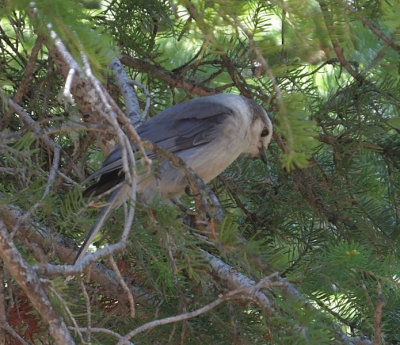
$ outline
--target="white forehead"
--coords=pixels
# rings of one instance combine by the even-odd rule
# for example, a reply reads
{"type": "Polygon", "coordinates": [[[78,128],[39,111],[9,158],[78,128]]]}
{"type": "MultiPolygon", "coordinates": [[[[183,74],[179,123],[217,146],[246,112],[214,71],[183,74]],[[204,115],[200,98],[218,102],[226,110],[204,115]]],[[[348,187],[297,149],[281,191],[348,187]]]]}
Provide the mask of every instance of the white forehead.
{"type": "Polygon", "coordinates": [[[235,110],[235,112],[242,114],[248,114],[249,109],[246,98],[242,96],[234,94],[226,93],[220,93],[222,94],[218,94],[210,96],[209,95],[210,100],[214,98],[216,102],[222,104],[228,108],[235,110]]]}
{"type": "Polygon", "coordinates": [[[269,142],[271,139],[273,131],[273,126],[271,121],[265,109],[258,104],[254,101],[243,96],[237,95],[235,94],[223,93],[210,96],[209,97],[222,104],[229,108],[234,109],[235,112],[255,122],[261,120],[262,125],[263,129],[265,126],[269,128],[269,133],[266,138],[269,142]]]}
{"type": "Polygon", "coordinates": [[[272,127],[273,129],[272,123],[267,113],[264,108],[261,107],[262,110],[261,115],[263,118],[264,123],[266,124],[269,129],[270,127],[270,131],[272,134],[272,127]]]}

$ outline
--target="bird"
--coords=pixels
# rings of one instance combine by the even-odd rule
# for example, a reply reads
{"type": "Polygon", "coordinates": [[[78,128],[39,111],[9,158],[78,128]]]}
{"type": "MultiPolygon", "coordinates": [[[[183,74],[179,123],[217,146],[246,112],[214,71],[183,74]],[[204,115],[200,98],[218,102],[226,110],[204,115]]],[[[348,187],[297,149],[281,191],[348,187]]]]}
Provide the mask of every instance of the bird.
{"type": "MultiPolygon", "coordinates": [[[[273,132],[273,125],[265,109],[253,100],[244,96],[230,93],[222,93],[209,96],[195,98],[172,106],[161,112],[135,129],[140,137],[174,154],[183,160],[190,169],[206,183],[214,179],[236,160],[241,153],[246,153],[253,157],[259,157],[266,162],[266,150],[270,143],[273,132]]],[[[157,176],[138,176],[137,191],[143,195],[144,199],[148,199],[157,194],[166,199],[176,198],[184,192],[188,184],[183,169],[176,167],[166,159],[161,158],[161,162],[157,176]]],[[[96,196],[106,192],[124,181],[124,174],[122,170],[122,149],[117,144],[106,158],[100,168],[88,177],[85,181],[89,181],[99,177],[98,181],[91,185],[83,192],[84,196],[96,196]]],[[[75,263],[84,256],[88,247],[100,228],[98,220],[88,233],[75,259],[75,263]]],[[[110,210],[104,207],[101,213],[104,219],[108,216],[110,210]]],[[[153,159],[157,156],[152,152],[147,152],[148,156],[153,159]]],[[[126,192],[121,199],[127,199],[130,193],[126,192]]],[[[137,151],[136,146],[132,142],[132,150],[137,151]]]]}

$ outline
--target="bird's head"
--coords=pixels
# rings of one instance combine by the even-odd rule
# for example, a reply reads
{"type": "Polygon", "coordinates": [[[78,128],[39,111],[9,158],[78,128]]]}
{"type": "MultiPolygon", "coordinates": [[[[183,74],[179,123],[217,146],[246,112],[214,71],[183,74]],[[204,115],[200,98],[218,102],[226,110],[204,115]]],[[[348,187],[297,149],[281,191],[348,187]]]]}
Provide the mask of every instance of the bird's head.
{"type": "Polygon", "coordinates": [[[251,140],[249,147],[247,151],[249,153],[254,157],[260,157],[266,164],[266,150],[268,147],[272,137],[273,131],[273,127],[272,123],[265,110],[258,104],[252,100],[248,99],[247,98],[248,106],[251,110],[250,112],[252,116],[252,121],[250,126],[251,140]]]}

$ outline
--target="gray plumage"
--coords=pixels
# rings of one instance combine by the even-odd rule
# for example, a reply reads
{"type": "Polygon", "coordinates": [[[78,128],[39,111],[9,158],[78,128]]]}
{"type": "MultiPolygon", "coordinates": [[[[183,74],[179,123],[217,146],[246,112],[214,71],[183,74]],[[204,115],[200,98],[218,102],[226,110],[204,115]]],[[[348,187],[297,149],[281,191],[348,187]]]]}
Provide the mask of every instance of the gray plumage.
{"type": "MultiPolygon", "coordinates": [[[[219,94],[191,100],[173,106],[163,111],[137,128],[139,136],[182,158],[193,171],[207,183],[217,176],[231,164],[242,153],[248,153],[255,157],[260,156],[265,157],[265,150],[268,146],[272,136],[272,125],[265,110],[254,101],[242,96],[231,94],[219,94]]],[[[154,176],[139,176],[137,188],[147,199],[157,192],[167,198],[176,197],[184,191],[187,184],[184,172],[173,166],[167,160],[162,159],[158,182],[154,176]]],[[[100,176],[98,182],[88,188],[83,194],[88,195],[97,195],[103,193],[124,180],[120,147],[116,146],[104,161],[100,169],[91,175],[87,180],[93,179],[100,176]]],[[[77,260],[85,253],[89,244],[100,228],[96,229],[91,229],[78,255],[77,260]]],[[[154,159],[154,153],[148,152],[149,157],[154,159]]],[[[134,144],[131,149],[136,150],[134,144]]]]}

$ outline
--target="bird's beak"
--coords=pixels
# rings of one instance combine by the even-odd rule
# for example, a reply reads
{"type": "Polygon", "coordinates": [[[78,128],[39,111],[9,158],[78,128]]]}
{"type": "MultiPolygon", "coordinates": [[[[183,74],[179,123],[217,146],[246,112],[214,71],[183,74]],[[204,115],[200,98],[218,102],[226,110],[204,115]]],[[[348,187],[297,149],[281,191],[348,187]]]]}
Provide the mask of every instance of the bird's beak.
{"type": "Polygon", "coordinates": [[[259,156],[264,163],[266,164],[268,163],[267,159],[266,152],[265,148],[263,146],[259,148],[259,156]]]}

